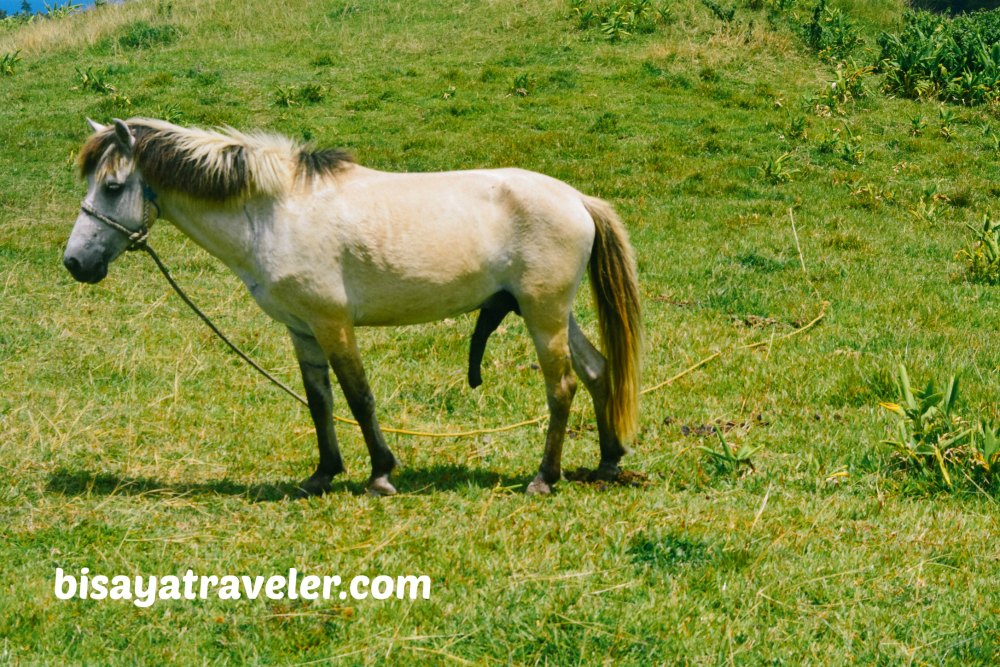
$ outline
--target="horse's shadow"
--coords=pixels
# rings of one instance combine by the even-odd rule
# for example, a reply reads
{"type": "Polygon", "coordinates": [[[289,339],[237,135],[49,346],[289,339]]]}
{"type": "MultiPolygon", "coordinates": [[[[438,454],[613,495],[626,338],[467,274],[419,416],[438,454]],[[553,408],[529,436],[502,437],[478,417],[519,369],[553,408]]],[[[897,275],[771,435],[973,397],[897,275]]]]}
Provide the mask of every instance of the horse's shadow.
{"type": "MultiPolygon", "coordinates": [[[[167,482],[149,477],[124,476],[110,473],[60,467],[51,474],[46,485],[46,492],[70,497],[93,496],[143,496],[236,496],[246,498],[252,502],[269,502],[299,498],[299,480],[247,484],[229,479],[207,482],[167,482]]],[[[524,478],[511,478],[492,471],[455,465],[439,465],[426,468],[402,468],[393,474],[393,481],[402,494],[418,495],[469,488],[524,488],[524,478]]],[[[330,494],[347,493],[360,496],[365,493],[365,482],[340,479],[333,482],[330,494]]]]}

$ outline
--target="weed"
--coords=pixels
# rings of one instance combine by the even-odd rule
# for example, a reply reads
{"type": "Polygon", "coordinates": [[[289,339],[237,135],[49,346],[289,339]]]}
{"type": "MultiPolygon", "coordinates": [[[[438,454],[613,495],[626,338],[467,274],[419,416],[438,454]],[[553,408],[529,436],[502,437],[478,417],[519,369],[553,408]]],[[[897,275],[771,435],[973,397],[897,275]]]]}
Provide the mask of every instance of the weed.
{"type": "Polygon", "coordinates": [[[876,69],[871,66],[859,66],[853,60],[849,63],[839,63],[836,69],[836,79],[831,83],[826,93],[826,99],[831,107],[846,104],[853,100],[862,98],[867,96],[867,92],[864,82],[864,77],[872,73],[876,69]]]}
{"type": "Polygon", "coordinates": [[[927,125],[926,121],[922,115],[918,113],[918,115],[910,119],[910,136],[917,137],[921,136],[927,125]]]}
{"type": "Polygon", "coordinates": [[[787,168],[785,163],[791,157],[791,153],[785,153],[776,158],[771,158],[766,161],[763,166],[759,168],[762,178],[769,183],[774,184],[786,183],[791,181],[792,174],[796,173],[798,170],[787,168]]]}
{"type": "Polygon", "coordinates": [[[905,366],[899,365],[897,381],[899,403],[883,402],[879,404],[897,415],[897,438],[887,440],[906,466],[912,466],[923,472],[933,471],[948,488],[955,487],[955,471],[976,485],[977,480],[991,486],[1000,476],[1000,426],[983,416],[969,418],[958,413],[958,379],[954,376],[950,377],[943,390],[938,390],[932,379],[923,391],[912,389],[905,366]]]}
{"type": "Polygon", "coordinates": [[[834,130],[833,136],[821,141],[819,148],[820,152],[832,154],[849,163],[859,166],[865,162],[867,155],[863,142],[863,138],[854,134],[850,128],[845,125],[842,130],[839,128],[834,130]]]}
{"type": "Polygon", "coordinates": [[[523,73],[516,76],[513,81],[510,92],[515,95],[524,97],[528,95],[531,82],[528,73],[523,73]]]}
{"type": "Polygon", "coordinates": [[[793,139],[799,140],[803,140],[806,138],[807,126],[807,118],[804,116],[789,117],[789,126],[786,132],[787,136],[793,139]]]}
{"type": "Polygon", "coordinates": [[[952,483],[946,459],[954,459],[954,452],[967,443],[973,432],[961,418],[954,414],[958,396],[958,381],[954,376],[950,377],[943,391],[938,391],[932,379],[923,391],[912,390],[905,366],[899,365],[897,383],[900,403],[883,402],[879,404],[897,415],[897,438],[885,441],[907,462],[912,462],[921,467],[928,467],[938,470],[947,485],[951,487],[952,483]]]}
{"type": "Polygon", "coordinates": [[[3,54],[0,58],[0,76],[13,76],[15,73],[15,66],[21,61],[19,49],[15,51],[3,54]]]}
{"type": "Polygon", "coordinates": [[[107,72],[95,71],[91,66],[82,71],[78,66],[75,69],[77,75],[78,85],[74,87],[75,89],[95,92],[101,94],[111,94],[117,92],[117,88],[106,80],[107,72]]]}
{"type": "Polygon", "coordinates": [[[827,0],[819,0],[813,11],[811,19],[805,26],[803,30],[805,40],[808,46],[818,53],[821,58],[828,60],[841,60],[847,57],[862,41],[855,26],[841,9],[828,7],[827,0]]]}
{"type": "Polygon", "coordinates": [[[175,104],[166,104],[156,108],[154,111],[153,116],[171,123],[178,124],[183,122],[185,118],[184,112],[175,104]]]}
{"type": "Polygon", "coordinates": [[[956,117],[953,111],[943,106],[939,108],[939,135],[949,142],[953,139],[953,127],[956,121],[956,117]]]}
{"type": "Polygon", "coordinates": [[[136,50],[171,44],[179,37],[180,32],[175,26],[167,24],[161,25],[153,25],[145,21],[140,20],[126,25],[116,39],[116,43],[119,48],[136,50]]]}
{"type": "Polygon", "coordinates": [[[751,457],[763,448],[762,446],[734,449],[726,440],[721,430],[717,427],[712,427],[720,443],[721,451],[700,445],[699,449],[710,456],[720,472],[727,474],[735,474],[746,468],[754,472],[755,468],[752,462],[751,457]]]}
{"type": "Polygon", "coordinates": [[[850,194],[861,208],[872,210],[880,208],[886,204],[890,204],[895,201],[895,194],[891,189],[874,184],[857,181],[850,184],[849,190],[850,194]]]}
{"type": "Polygon", "coordinates": [[[714,0],[701,0],[701,3],[710,10],[715,17],[727,24],[732,23],[735,18],[735,7],[724,7],[722,6],[714,0]]]}
{"type": "Polygon", "coordinates": [[[307,84],[300,86],[276,86],[274,93],[274,104],[279,107],[289,107],[303,105],[313,105],[322,102],[325,96],[322,86],[315,84],[307,84]]]}
{"type": "Polygon", "coordinates": [[[1000,284],[1000,227],[988,216],[984,216],[982,226],[967,225],[974,235],[973,241],[970,246],[959,251],[957,258],[964,262],[968,279],[972,282],[994,285],[1000,284]]]}
{"type": "Polygon", "coordinates": [[[595,3],[591,0],[571,0],[571,15],[576,18],[578,30],[597,29],[607,41],[615,43],[637,34],[649,34],[655,31],[658,25],[671,23],[673,19],[669,7],[661,4],[654,5],[652,0],[619,0],[604,4],[595,3]]]}
{"type": "Polygon", "coordinates": [[[939,205],[949,203],[949,197],[943,193],[938,193],[936,184],[933,184],[924,189],[916,205],[907,210],[918,221],[930,223],[936,221],[939,211],[939,205]]]}
{"type": "Polygon", "coordinates": [[[613,112],[604,112],[597,118],[590,128],[590,132],[598,134],[615,134],[619,131],[620,127],[619,117],[613,112]]]}

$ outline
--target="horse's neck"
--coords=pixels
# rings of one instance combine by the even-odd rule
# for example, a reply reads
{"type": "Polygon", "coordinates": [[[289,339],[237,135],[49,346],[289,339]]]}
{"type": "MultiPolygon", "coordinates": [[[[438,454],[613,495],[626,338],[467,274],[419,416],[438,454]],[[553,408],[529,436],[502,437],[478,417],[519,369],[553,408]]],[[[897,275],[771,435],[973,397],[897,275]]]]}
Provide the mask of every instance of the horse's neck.
{"type": "Polygon", "coordinates": [[[175,197],[165,196],[160,203],[162,216],[195,242],[211,254],[239,273],[253,270],[254,260],[254,240],[258,231],[256,222],[261,218],[251,214],[250,206],[217,205],[175,197]]]}

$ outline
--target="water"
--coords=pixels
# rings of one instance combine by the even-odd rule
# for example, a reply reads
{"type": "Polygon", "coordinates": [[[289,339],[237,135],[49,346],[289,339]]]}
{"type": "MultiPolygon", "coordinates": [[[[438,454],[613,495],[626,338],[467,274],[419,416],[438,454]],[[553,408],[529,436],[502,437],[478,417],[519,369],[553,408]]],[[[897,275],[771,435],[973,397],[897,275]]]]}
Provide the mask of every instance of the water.
{"type": "MultiPolygon", "coordinates": [[[[0,10],[6,11],[9,14],[15,14],[21,12],[23,4],[22,0],[0,0],[0,10]]],[[[48,0],[49,7],[59,7],[68,4],[80,4],[84,8],[90,7],[94,4],[93,0],[48,0]]],[[[46,11],[44,0],[28,0],[32,13],[46,11]]]]}

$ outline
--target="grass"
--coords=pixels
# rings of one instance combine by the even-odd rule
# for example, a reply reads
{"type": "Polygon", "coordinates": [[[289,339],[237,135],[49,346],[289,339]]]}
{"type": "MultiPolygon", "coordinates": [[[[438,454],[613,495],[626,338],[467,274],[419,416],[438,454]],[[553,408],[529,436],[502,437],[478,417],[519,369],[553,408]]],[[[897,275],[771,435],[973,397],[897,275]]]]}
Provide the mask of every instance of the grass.
{"type": "MultiPolygon", "coordinates": [[[[126,3],[0,33],[0,53],[20,53],[15,76],[0,77],[0,286],[0,367],[0,661],[16,664],[252,663],[697,664],[995,664],[1000,657],[996,490],[962,486],[947,492],[899,469],[885,440],[895,423],[877,403],[895,398],[894,371],[903,362],[915,378],[961,376],[964,402],[986,415],[1000,391],[1000,334],[996,329],[997,287],[968,281],[958,252],[999,196],[996,151],[981,129],[996,113],[988,107],[950,107],[949,141],[938,132],[938,106],[875,94],[824,105],[838,69],[817,59],[791,27],[739,2],[730,22],[699,1],[670,2],[670,23],[614,43],[576,26],[567,1],[250,3],[176,0],[126,3]],[[404,467],[396,477],[401,496],[377,501],[360,495],[368,462],[358,431],[338,429],[349,472],[325,498],[294,502],[284,496],[313,469],[315,454],[308,414],[228,355],[181,305],[144,257],[124,256],[100,286],[78,286],[59,264],[82,191],[71,162],[87,132],[84,119],[166,111],[186,123],[269,129],[353,150],[362,164],[395,171],[514,165],[545,172],[613,202],[628,224],[637,251],[648,335],[644,384],[650,387],[718,351],[722,355],[643,400],[641,433],[625,465],[649,479],[644,487],[604,487],[564,480],[550,499],[522,496],[541,456],[542,426],[468,439],[388,438],[404,467]],[[57,600],[51,590],[56,567],[128,574],[277,574],[291,567],[320,574],[428,574],[434,581],[430,601],[161,603],[143,611],[123,603],[57,600]],[[753,451],[753,471],[721,475],[700,446],[718,448],[717,428],[736,453],[753,451]],[[278,90],[323,90],[314,104],[277,105],[278,90]],[[780,158],[791,179],[762,179],[762,165],[780,158]],[[114,95],[81,87],[79,72],[98,74],[114,95]],[[940,193],[933,217],[912,214],[929,192],[940,193]],[[827,299],[827,316],[807,333],[780,339],[815,317],[827,299]],[[930,119],[918,137],[910,132],[915,117],[930,119]]],[[[543,388],[522,325],[513,317],[491,342],[480,390],[463,384],[471,316],[424,326],[363,332],[363,351],[384,424],[434,431],[500,425],[544,413],[543,388]]],[[[290,344],[220,264],[161,222],[151,241],[202,305],[265,365],[297,384],[290,344]]],[[[597,464],[597,446],[586,398],[580,393],[563,459],[567,469],[597,464]]],[[[901,2],[839,2],[867,38],[900,21],[901,2]]],[[[586,289],[577,308],[585,328],[595,324],[586,289]]]]}

